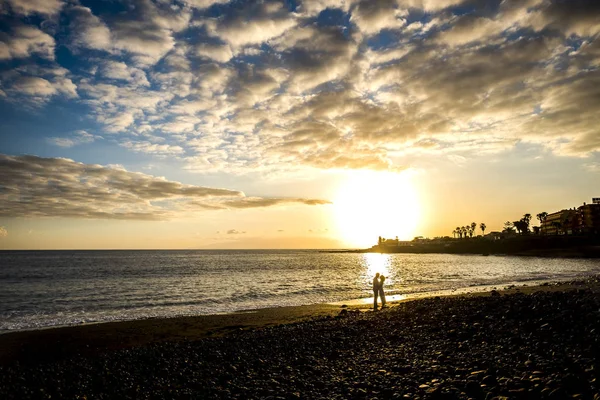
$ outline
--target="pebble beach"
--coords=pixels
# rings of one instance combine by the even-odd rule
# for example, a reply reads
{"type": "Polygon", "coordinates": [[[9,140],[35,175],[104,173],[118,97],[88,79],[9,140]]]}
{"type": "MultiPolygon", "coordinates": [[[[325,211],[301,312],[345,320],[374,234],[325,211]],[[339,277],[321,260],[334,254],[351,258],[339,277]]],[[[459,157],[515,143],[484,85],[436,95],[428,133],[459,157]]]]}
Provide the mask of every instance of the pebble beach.
{"type": "Polygon", "coordinates": [[[470,295],[437,297],[392,303],[390,308],[375,312],[363,305],[323,305],[281,308],[217,316],[158,319],[0,334],[0,399],[107,399],[120,398],[143,399],[455,399],[600,399],[600,279],[594,276],[584,280],[523,288],[508,288],[470,295]]]}

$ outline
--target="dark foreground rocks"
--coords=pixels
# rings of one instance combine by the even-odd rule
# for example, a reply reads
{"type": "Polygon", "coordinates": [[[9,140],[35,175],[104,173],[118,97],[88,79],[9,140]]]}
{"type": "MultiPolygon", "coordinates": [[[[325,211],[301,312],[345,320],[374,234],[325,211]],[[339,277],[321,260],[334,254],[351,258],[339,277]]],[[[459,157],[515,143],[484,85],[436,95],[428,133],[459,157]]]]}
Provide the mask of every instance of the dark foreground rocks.
{"type": "Polygon", "coordinates": [[[66,359],[0,367],[0,399],[46,398],[97,399],[133,398],[138,399],[209,399],[213,398],[320,399],[600,399],[600,297],[594,291],[586,290],[503,295],[496,292],[489,296],[428,299],[404,303],[381,312],[356,312],[343,310],[338,317],[242,332],[219,338],[210,338],[192,342],[173,342],[108,352],[94,356],[79,356],[66,359]]]}

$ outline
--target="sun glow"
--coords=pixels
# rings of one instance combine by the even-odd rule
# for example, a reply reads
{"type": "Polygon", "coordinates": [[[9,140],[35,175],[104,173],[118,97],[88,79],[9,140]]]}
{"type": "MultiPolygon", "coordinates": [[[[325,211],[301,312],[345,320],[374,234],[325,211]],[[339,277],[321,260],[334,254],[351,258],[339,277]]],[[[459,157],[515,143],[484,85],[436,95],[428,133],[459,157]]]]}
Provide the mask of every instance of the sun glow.
{"type": "MultiPolygon", "coordinates": [[[[368,278],[372,279],[377,272],[389,278],[390,272],[390,254],[370,253],[364,253],[363,258],[364,262],[367,268],[366,274],[368,278]]],[[[390,284],[390,281],[387,281],[388,285],[390,284]]]]}
{"type": "Polygon", "coordinates": [[[365,171],[353,173],[342,185],[334,201],[334,208],[336,224],[342,237],[350,246],[359,247],[369,247],[377,242],[378,235],[389,239],[397,237],[401,240],[413,239],[420,216],[420,210],[418,197],[412,181],[412,175],[405,173],[396,173],[365,171]]]}

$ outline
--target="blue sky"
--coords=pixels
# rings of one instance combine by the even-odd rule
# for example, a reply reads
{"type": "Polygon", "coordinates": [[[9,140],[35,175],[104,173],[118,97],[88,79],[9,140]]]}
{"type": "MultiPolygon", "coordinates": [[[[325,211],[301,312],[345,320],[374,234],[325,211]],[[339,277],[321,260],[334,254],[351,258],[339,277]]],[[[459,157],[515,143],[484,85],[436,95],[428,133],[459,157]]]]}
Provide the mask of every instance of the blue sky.
{"type": "MultiPolygon", "coordinates": [[[[111,242],[92,233],[115,230],[115,221],[131,221],[129,236],[167,220],[187,237],[174,235],[172,227],[156,238],[151,247],[177,236],[171,247],[221,246],[256,247],[304,243],[310,247],[363,245],[345,238],[334,218],[337,196],[345,186],[360,181],[363,172],[412,176],[396,204],[411,196],[419,198],[421,218],[402,234],[443,235],[472,219],[485,220],[491,228],[523,214],[573,207],[597,195],[600,169],[600,8],[596,1],[360,0],[250,1],[204,0],[119,0],[107,1],[1,0],[0,5],[0,156],[4,173],[0,187],[0,223],[3,248],[27,248],[35,231],[44,234],[35,241],[37,247],[91,247],[138,246],[140,241],[111,242]],[[50,221],[62,221],[70,229],[59,244],[46,239],[52,230],[50,221]],[[83,230],[90,238],[83,244],[73,239],[83,230]],[[194,221],[194,227],[180,228],[184,220],[194,221]],[[466,201],[436,202],[441,197],[466,201]],[[478,193],[476,199],[462,193],[478,193]]],[[[373,201],[388,192],[374,190],[373,201]]]]}

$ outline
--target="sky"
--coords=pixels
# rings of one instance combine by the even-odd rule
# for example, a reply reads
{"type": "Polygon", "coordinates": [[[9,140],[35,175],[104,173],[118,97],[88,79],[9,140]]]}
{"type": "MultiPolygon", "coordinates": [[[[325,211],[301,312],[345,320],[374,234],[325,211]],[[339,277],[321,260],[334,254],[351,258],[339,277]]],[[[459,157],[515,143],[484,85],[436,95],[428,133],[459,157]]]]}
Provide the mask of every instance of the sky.
{"type": "Polygon", "coordinates": [[[489,233],[527,213],[551,212],[580,205],[600,195],[600,3],[595,0],[362,0],[231,1],[227,0],[0,0],[0,249],[58,249],[359,248],[374,245],[378,237],[451,236],[454,227],[484,222],[489,233]]]}

